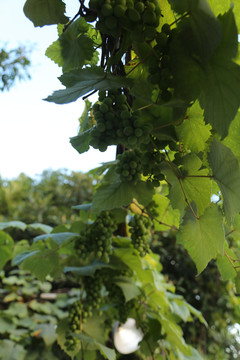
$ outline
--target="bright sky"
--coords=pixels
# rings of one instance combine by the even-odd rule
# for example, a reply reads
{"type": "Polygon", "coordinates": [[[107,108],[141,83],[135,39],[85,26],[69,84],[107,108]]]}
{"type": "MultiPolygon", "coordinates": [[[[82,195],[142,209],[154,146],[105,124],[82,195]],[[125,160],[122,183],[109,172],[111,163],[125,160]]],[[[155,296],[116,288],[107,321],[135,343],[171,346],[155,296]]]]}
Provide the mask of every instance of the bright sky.
{"type": "MultiPolygon", "coordinates": [[[[102,162],[114,160],[115,148],[111,147],[107,152],[101,153],[92,149],[87,153],[79,155],[69,142],[70,137],[77,135],[78,127],[78,119],[84,107],[84,102],[80,99],[73,103],[65,105],[58,105],[41,100],[61,88],[61,84],[57,78],[61,73],[61,69],[53,62],[44,55],[46,48],[57,39],[56,25],[34,28],[33,24],[27,19],[23,13],[24,0],[0,0],[0,31],[2,35],[0,43],[0,48],[6,43],[9,49],[21,45],[29,45],[34,48],[31,55],[32,65],[30,71],[32,77],[30,81],[24,81],[17,84],[8,92],[0,93],[1,118],[0,123],[0,175],[3,179],[16,177],[22,172],[32,177],[46,169],[50,168],[54,170],[65,168],[71,170],[85,172],[97,166],[102,162]]],[[[73,16],[79,9],[79,0],[67,0],[67,16],[73,16]]]]}

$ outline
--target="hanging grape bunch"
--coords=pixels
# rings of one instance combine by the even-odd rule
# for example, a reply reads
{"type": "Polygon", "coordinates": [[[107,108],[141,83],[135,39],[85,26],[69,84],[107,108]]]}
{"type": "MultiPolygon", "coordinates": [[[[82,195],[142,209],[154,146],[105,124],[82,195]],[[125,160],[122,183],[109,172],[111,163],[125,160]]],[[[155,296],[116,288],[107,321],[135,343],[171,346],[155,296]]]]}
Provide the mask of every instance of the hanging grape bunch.
{"type": "Polygon", "coordinates": [[[80,234],[75,243],[75,248],[77,253],[82,260],[86,260],[90,255],[90,254],[94,253],[97,258],[105,262],[109,262],[109,257],[112,252],[112,235],[115,230],[116,226],[109,212],[104,211],[97,217],[94,223],[89,225],[89,226],[85,231],[80,234]]]}
{"type": "Polygon", "coordinates": [[[144,216],[139,214],[135,214],[131,219],[129,223],[130,230],[132,243],[134,247],[139,253],[141,257],[143,257],[150,251],[150,247],[149,242],[151,234],[150,235],[151,222],[150,218],[144,216]]]}
{"type": "Polygon", "coordinates": [[[113,145],[122,144],[129,148],[137,147],[142,143],[148,143],[150,140],[149,136],[150,126],[141,124],[139,118],[140,114],[138,111],[132,112],[129,107],[126,97],[120,89],[116,91],[108,91],[108,93],[104,92],[99,92],[99,101],[93,105],[93,114],[97,125],[92,129],[91,136],[90,145],[101,151],[105,151],[109,145],[113,145]]]}
{"type": "Polygon", "coordinates": [[[118,162],[116,170],[117,173],[119,173],[121,180],[124,182],[133,183],[131,184],[136,185],[141,179],[142,166],[141,161],[141,152],[137,149],[133,150],[129,150],[124,152],[123,154],[119,154],[117,157],[118,162]]]}
{"type": "Polygon", "coordinates": [[[90,0],[89,4],[89,8],[95,12],[97,20],[96,27],[102,34],[106,34],[114,36],[119,36],[121,32],[133,30],[132,35],[133,40],[140,41],[151,39],[154,37],[157,28],[159,24],[159,16],[161,12],[159,6],[158,0],[145,1],[133,0],[90,0]]]}

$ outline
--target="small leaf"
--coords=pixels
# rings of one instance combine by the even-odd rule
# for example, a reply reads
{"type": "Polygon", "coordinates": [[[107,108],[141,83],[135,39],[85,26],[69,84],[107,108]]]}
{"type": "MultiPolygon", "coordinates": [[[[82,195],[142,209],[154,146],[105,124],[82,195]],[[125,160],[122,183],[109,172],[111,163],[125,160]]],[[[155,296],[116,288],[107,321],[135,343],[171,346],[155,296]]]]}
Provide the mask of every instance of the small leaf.
{"type": "Polygon", "coordinates": [[[200,107],[198,102],[195,103],[189,110],[185,119],[182,124],[176,127],[176,131],[179,137],[179,140],[183,143],[185,148],[197,153],[204,150],[206,145],[206,142],[209,138],[211,134],[210,129],[211,131],[211,126],[204,123],[203,118],[203,112],[200,107]]]}
{"type": "Polygon", "coordinates": [[[64,273],[73,272],[79,275],[84,276],[90,276],[94,275],[95,271],[99,269],[110,267],[110,266],[105,263],[102,262],[97,260],[94,260],[93,262],[86,266],[80,267],[65,267],[64,269],[64,273]]]}
{"type": "Polygon", "coordinates": [[[27,0],[24,6],[24,12],[27,17],[33,22],[35,27],[39,26],[41,27],[45,25],[57,24],[60,23],[65,24],[70,19],[64,15],[65,11],[65,5],[62,0],[27,0]]]}
{"type": "Polygon", "coordinates": [[[116,278],[116,285],[120,287],[124,295],[126,302],[140,295],[140,291],[138,287],[134,281],[130,278],[126,277],[118,277],[120,278],[116,278]]]}
{"type": "Polygon", "coordinates": [[[47,275],[50,275],[55,276],[61,269],[59,262],[59,257],[57,253],[55,251],[51,250],[45,250],[43,251],[37,251],[33,254],[25,259],[21,264],[21,269],[29,271],[34,275],[41,281],[44,281],[47,275]]]}
{"type": "Polygon", "coordinates": [[[220,142],[215,139],[211,145],[209,156],[209,162],[212,169],[214,178],[218,185],[222,193],[223,197],[223,206],[226,218],[230,223],[234,217],[240,210],[240,175],[239,164],[237,159],[229,148],[220,142]]]}
{"type": "Polygon", "coordinates": [[[3,230],[7,228],[10,228],[11,227],[19,229],[23,231],[27,228],[27,226],[24,222],[20,221],[11,221],[7,222],[1,222],[0,225],[0,229],[3,230]]]}
{"type": "Polygon", "coordinates": [[[13,250],[14,242],[10,235],[2,231],[0,231],[0,270],[2,269],[7,262],[8,261],[12,258],[12,254],[13,250]]]}
{"type": "Polygon", "coordinates": [[[77,150],[79,154],[81,154],[89,150],[89,142],[91,138],[91,136],[92,128],[85,131],[74,137],[71,137],[70,140],[71,145],[73,146],[75,150],[77,150]]]}
{"type": "Polygon", "coordinates": [[[50,238],[52,240],[58,245],[60,246],[67,241],[75,237],[78,237],[79,235],[78,233],[66,232],[62,232],[64,233],[60,233],[46,234],[40,235],[34,238],[34,242],[37,242],[42,240],[46,240],[50,238]]]}
{"type": "Polygon", "coordinates": [[[49,233],[54,229],[51,226],[39,223],[33,223],[26,226],[29,228],[30,228],[43,231],[45,233],[49,233]]]}

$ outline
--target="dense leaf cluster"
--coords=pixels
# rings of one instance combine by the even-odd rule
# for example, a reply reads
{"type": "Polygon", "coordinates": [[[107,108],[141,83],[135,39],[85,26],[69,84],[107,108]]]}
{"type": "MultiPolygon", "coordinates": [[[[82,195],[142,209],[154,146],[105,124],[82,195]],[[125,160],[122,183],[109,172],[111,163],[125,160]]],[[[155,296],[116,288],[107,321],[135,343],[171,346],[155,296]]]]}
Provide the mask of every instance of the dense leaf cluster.
{"type": "MultiPolygon", "coordinates": [[[[162,276],[159,256],[152,250],[159,232],[167,236],[173,232],[195,263],[198,276],[215,259],[222,279],[234,281],[238,292],[240,276],[236,251],[238,238],[240,203],[240,180],[238,143],[240,92],[240,67],[238,63],[238,30],[234,10],[220,5],[214,0],[159,1],[155,0],[90,0],[89,5],[81,0],[79,11],[71,21],[65,15],[65,3],[61,0],[43,0],[40,7],[37,0],[27,0],[23,10],[36,26],[58,24],[59,37],[47,50],[46,54],[63,69],[60,80],[64,88],[55,92],[45,100],[59,104],[66,104],[84,96],[85,100],[98,91],[98,100],[94,105],[87,99],[85,111],[80,119],[80,133],[70,141],[80,154],[88,150],[90,145],[104,152],[109,145],[117,145],[117,159],[97,170],[104,176],[94,195],[92,205],[79,205],[81,221],[34,238],[33,243],[17,254],[12,263],[30,271],[42,281],[49,275],[55,280],[63,273],[73,277],[79,285],[80,296],[72,315],[59,323],[57,330],[59,346],[73,359],[89,359],[102,356],[111,360],[116,358],[110,334],[114,321],[124,321],[128,316],[136,319],[144,334],[137,357],[141,359],[201,359],[200,353],[185,342],[182,322],[190,323],[195,315],[206,326],[203,316],[175,292],[175,288],[162,276]],[[90,315],[85,322],[80,319],[90,286],[95,285],[99,272],[104,273],[108,282],[97,281],[96,290],[90,292],[94,305],[100,290],[103,300],[101,314],[94,314],[94,326],[102,329],[98,333],[89,325],[90,315]],[[100,221],[102,211],[108,211],[117,228],[109,246],[112,224],[109,220],[100,221]],[[151,219],[151,237],[144,228],[151,219]],[[94,250],[87,256],[88,239],[94,250]],[[134,220],[125,221],[136,213],[134,220]]],[[[8,243],[13,243],[3,234],[3,244],[8,248],[2,262],[10,260],[8,243]]],[[[91,311],[85,305],[88,316],[91,311]]]]}

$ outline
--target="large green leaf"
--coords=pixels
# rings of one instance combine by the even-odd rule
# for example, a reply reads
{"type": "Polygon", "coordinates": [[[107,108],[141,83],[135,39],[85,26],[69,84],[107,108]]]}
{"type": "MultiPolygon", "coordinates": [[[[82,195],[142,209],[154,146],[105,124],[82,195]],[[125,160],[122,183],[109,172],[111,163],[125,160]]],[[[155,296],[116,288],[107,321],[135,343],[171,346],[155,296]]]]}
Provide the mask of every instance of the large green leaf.
{"type": "Polygon", "coordinates": [[[128,206],[132,201],[134,197],[138,202],[143,205],[146,205],[150,202],[154,192],[153,188],[148,183],[144,182],[140,182],[135,185],[128,183],[123,183],[119,181],[114,183],[103,183],[97,190],[94,196],[93,201],[92,211],[98,212],[104,210],[109,210],[122,207],[123,206],[128,206]]]}
{"type": "Polygon", "coordinates": [[[189,209],[186,213],[181,229],[180,241],[185,247],[195,263],[197,268],[198,274],[202,272],[205,268],[210,260],[217,257],[218,254],[223,255],[224,247],[224,239],[223,218],[221,214],[217,205],[213,205],[208,208],[200,218],[195,218],[189,209]]]}
{"type": "Polygon", "coordinates": [[[232,9],[231,9],[223,15],[219,15],[219,20],[221,24],[222,28],[222,39],[218,49],[217,48],[217,53],[218,51],[220,52],[222,57],[227,57],[225,58],[231,59],[236,57],[238,53],[238,31],[232,9]]]}
{"type": "Polygon", "coordinates": [[[232,221],[234,217],[240,210],[240,177],[239,162],[230,149],[215,139],[211,145],[210,152],[208,157],[210,166],[211,166],[214,178],[218,185],[222,193],[223,197],[223,205],[224,211],[228,221],[232,221]]]}
{"type": "Polygon", "coordinates": [[[210,203],[211,191],[211,181],[208,177],[208,169],[201,169],[202,165],[201,161],[195,154],[190,154],[183,157],[183,171],[186,175],[182,176],[179,172],[177,168],[176,169],[172,163],[170,167],[167,163],[162,170],[166,174],[168,182],[171,184],[170,189],[169,196],[171,203],[172,207],[180,210],[182,215],[187,204],[186,200],[190,203],[194,202],[197,206],[198,214],[201,215],[210,203]]]}
{"type": "Polygon", "coordinates": [[[218,131],[222,138],[227,137],[229,125],[236,115],[240,104],[240,66],[222,56],[222,52],[218,52],[212,59],[210,64],[206,70],[206,80],[202,87],[202,91],[200,95],[200,104],[204,111],[205,122],[212,124],[213,129],[218,131]]]}
{"type": "Polygon", "coordinates": [[[204,150],[206,145],[206,142],[209,138],[211,134],[210,129],[211,131],[211,125],[206,125],[203,119],[203,112],[199,105],[200,104],[196,101],[194,105],[188,110],[186,118],[181,125],[176,127],[176,131],[179,137],[179,139],[183,144],[185,148],[197,153],[204,150]]]}
{"type": "Polygon", "coordinates": [[[0,340],[0,359],[11,360],[25,360],[27,355],[27,352],[22,345],[18,344],[15,342],[10,340],[4,339],[5,340],[0,340]]]}
{"type": "Polygon", "coordinates": [[[58,40],[51,44],[46,51],[46,56],[47,56],[56,63],[63,68],[63,72],[71,70],[75,68],[81,67],[85,64],[90,64],[95,51],[93,40],[89,37],[87,33],[90,26],[83,17],[80,17],[69,26],[66,31],[61,34],[58,40]]]}
{"type": "Polygon", "coordinates": [[[64,104],[72,102],[76,100],[80,97],[95,90],[104,90],[117,89],[121,87],[128,87],[132,84],[131,80],[126,78],[106,73],[102,68],[98,67],[92,67],[94,68],[79,69],[70,71],[64,74],[60,78],[61,83],[66,86],[66,89],[56,91],[50,96],[45,100],[59,104],[64,104]]]}
{"type": "Polygon", "coordinates": [[[41,281],[44,281],[47,275],[52,275],[53,277],[57,274],[58,274],[61,269],[59,262],[59,257],[57,253],[55,251],[51,250],[46,250],[42,251],[39,251],[34,254],[33,255],[26,258],[21,264],[21,269],[29,271],[34,275],[41,281]]]}
{"type": "Polygon", "coordinates": [[[64,15],[65,11],[65,3],[61,0],[27,0],[24,6],[24,12],[27,17],[33,22],[35,27],[39,26],[41,27],[45,25],[56,24],[61,23],[65,24],[69,18],[64,15]]]}

